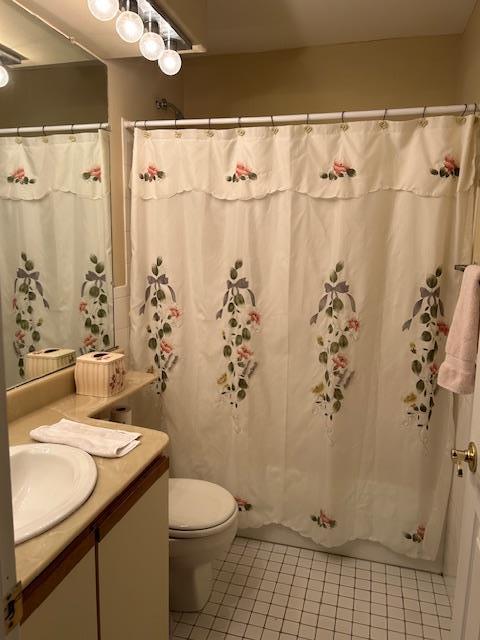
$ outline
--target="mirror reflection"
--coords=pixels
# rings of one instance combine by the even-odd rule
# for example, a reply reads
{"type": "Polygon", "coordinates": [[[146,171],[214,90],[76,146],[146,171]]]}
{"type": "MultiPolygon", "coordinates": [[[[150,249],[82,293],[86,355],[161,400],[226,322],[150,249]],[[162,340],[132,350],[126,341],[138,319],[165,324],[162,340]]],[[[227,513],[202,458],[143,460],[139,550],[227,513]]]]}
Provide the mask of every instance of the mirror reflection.
{"type": "Polygon", "coordinates": [[[109,134],[106,130],[107,112],[107,79],[105,66],[28,12],[7,0],[0,0],[0,64],[5,71],[0,94],[0,288],[7,387],[12,386],[72,364],[79,353],[95,350],[104,350],[114,345],[109,169],[109,134]]]}

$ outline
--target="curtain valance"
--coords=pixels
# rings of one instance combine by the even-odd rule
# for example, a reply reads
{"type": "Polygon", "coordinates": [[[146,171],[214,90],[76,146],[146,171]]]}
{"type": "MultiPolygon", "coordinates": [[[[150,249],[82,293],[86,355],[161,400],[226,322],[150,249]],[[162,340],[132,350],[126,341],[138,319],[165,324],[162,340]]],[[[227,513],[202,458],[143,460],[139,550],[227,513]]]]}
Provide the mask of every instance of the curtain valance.
{"type": "Polygon", "coordinates": [[[68,192],[85,198],[96,199],[105,197],[109,192],[108,159],[105,149],[109,147],[101,142],[109,134],[105,131],[95,132],[42,136],[29,138],[13,137],[0,139],[0,198],[10,200],[39,200],[53,192],[68,192]]]}
{"type": "Polygon", "coordinates": [[[136,152],[131,179],[133,197],[144,199],[161,199],[185,192],[203,192],[223,200],[248,200],[261,198],[276,192],[293,191],[319,198],[356,198],[375,191],[396,190],[409,191],[423,196],[442,197],[468,190],[473,185],[475,167],[474,116],[459,118],[445,116],[418,121],[396,122],[392,121],[327,125],[310,125],[219,130],[167,130],[145,131],[137,129],[135,133],[136,152]]]}

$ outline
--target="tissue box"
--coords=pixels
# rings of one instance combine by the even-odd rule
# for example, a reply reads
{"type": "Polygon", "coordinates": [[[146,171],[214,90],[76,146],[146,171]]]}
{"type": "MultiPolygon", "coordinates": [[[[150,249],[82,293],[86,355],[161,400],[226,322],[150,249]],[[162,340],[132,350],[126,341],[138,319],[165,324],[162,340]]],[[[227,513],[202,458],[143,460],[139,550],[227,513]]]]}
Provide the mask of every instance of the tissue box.
{"type": "Polygon", "coordinates": [[[116,352],[92,352],[76,358],[75,374],[76,390],[77,394],[101,397],[107,397],[115,395],[123,391],[126,371],[124,354],[116,352]]]}
{"type": "Polygon", "coordinates": [[[25,370],[27,378],[34,378],[66,367],[75,363],[75,350],[62,348],[47,348],[40,350],[31,352],[26,355],[25,362],[25,370]]]}

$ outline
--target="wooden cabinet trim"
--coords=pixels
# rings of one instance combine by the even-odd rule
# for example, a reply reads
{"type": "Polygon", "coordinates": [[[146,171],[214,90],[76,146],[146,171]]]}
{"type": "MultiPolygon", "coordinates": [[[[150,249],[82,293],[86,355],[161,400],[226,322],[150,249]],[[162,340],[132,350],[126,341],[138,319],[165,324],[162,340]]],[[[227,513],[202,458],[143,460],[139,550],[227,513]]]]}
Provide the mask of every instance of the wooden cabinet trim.
{"type": "Polygon", "coordinates": [[[96,538],[99,543],[108,533],[146,492],[169,468],[169,462],[168,458],[164,457],[162,459],[158,459],[148,467],[144,471],[137,479],[134,484],[131,485],[109,505],[99,517],[96,528],[96,538]]]}
{"type": "Polygon", "coordinates": [[[99,541],[110,531],[144,494],[169,468],[169,459],[164,456],[159,456],[118,496],[54,559],[32,582],[23,589],[23,613],[22,622],[28,619],[35,609],[40,606],[53,591],[71,571],[95,545],[99,541]]]}
{"type": "Polygon", "coordinates": [[[92,528],[88,528],[83,531],[40,573],[23,591],[23,609],[22,624],[31,615],[36,608],[40,606],[53,591],[95,545],[95,535],[92,528]]]}

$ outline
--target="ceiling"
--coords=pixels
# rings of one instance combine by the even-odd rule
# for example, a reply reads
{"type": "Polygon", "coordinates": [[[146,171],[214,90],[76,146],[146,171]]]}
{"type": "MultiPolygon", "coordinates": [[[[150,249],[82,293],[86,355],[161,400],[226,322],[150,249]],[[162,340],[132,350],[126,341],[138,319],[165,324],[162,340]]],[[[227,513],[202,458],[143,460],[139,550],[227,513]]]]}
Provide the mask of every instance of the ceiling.
{"type": "MultiPolygon", "coordinates": [[[[89,51],[102,60],[117,58],[139,57],[138,44],[130,44],[123,41],[116,32],[115,21],[102,22],[94,18],[88,9],[87,0],[12,0],[38,15],[44,20],[57,28],[70,37],[79,42],[89,51]]],[[[187,0],[163,0],[156,3],[169,13],[169,3],[184,5],[187,0]]],[[[190,12],[191,4],[185,4],[185,15],[190,12]]],[[[193,2],[202,4],[201,0],[188,0],[193,2]]],[[[0,0],[1,3],[9,0],[0,0]]]]}
{"type": "Polygon", "coordinates": [[[275,50],[326,44],[365,41],[392,38],[460,33],[464,30],[475,4],[475,0],[246,0],[239,2],[223,0],[208,0],[208,53],[231,53],[275,50]]]}
{"type": "Polygon", "coordinates": [[[20,66],[24,67],[81,62],[93,59],[86,52],[30,14],[9,0],[0,0],[0,44],[19,53],[26,58],[20,66]]]}
{"type": "MultiPolygon", "coordinates": [[[[477,0],[244,0],[237,2],[230,0],[156,0],[158,5],[185,31],[194,44],[193,51],[203,51],[203,44],[209,53],[234,53],[267,51],[319,45],[418,36],[451,34],[463,32],[477,0]]],[[[86,0],[0,0],[0,5],[20,4],[39,15],[102,59],[138,57],[138,47],[124,42],[116,34],[114,21],[100,22],[90,14],[86,0]]],[[[10,35],[10,47],[15,49],[18,42],[27,49],[29,37],[22,37],[22,28],[17,28],[16,40],[10,35]]],[[[0,12],[0,39],[9,37],[9,29],[3,27],[4,21],[0,12]]]]}

